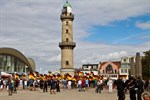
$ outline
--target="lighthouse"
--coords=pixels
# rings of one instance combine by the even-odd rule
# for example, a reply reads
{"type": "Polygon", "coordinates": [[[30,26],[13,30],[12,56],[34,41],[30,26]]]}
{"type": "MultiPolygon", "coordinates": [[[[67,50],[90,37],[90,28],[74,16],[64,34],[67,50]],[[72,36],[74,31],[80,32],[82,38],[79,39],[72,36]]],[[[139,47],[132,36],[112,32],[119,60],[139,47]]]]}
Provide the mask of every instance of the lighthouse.
{"type": "Polygon", "coordinates": [[[68,73],[73,76],[74,76],[74,71],[75,73],[74,66],[74,51],[73,53],[75,46],[76,48],[76,44],[77,43],[73,42],[73,26],[74,14],[72,12],[72,8],[71,4],[67,1],[63,6],[63,8],[61,12],[60,18],[62,22],[62,39],[60,43],[59,42],[59,46],[61,49],[61,65],[60,74],[63,75],[67,73],[68,73]]]}

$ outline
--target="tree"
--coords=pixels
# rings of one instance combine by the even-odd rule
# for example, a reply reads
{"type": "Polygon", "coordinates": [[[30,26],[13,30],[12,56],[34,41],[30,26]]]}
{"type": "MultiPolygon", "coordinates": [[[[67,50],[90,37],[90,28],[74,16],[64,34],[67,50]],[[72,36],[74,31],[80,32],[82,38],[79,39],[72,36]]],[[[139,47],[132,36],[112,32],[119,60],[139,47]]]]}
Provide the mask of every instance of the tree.
{"type": "Polygon", "coordinates": [[[149,79],[150,79],[150,50],[145,52],[144,53],[145,56],[142,58],[142,72],[143,78],[144,80],[149,79]]]}
{"type": "Polygon", "coordinates": [[[51,74],[53,72],[49,71],[48,70],[48,74],[51,74]]]}

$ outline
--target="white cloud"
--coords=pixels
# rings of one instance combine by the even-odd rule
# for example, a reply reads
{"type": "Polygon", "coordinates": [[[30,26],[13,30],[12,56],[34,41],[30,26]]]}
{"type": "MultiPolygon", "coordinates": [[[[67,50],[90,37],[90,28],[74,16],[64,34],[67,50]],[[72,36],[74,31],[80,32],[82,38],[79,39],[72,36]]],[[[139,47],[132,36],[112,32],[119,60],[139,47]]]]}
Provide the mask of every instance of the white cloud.
{"type": "Polygon", "coordinates": [[[51,62],[60,62],[61,60],[61,54],[58,55],[53,57],[52,57],[48,60],[51,62]]]}
{"type": "MultiPolygon", "coordinates": [[[[60,55],[61,51],[57,44],[61,41],[61,23],[60,16],[61,10],[65,0],[56,0],[52,1],[42,0],[0,0],[1,5],[0,12],[0,19],[1,47],[10,47],[15,48],[24,53],[26,56],[31,57],[35,60],[37,67],[37,71],[41,66],[44,73],[47,69],[54,70],[60,68],[60,55]]],[[[118,60],[121,56],[135,53],[137,51],[142,51],[147,50],[147,42],[139,44],[134,46],[130,45],[112,45],[104,43],[95,43],[84,41],[84,38],[88,37],[92,34],[89,31],[93,25],[109,25],[116,21],[124,20],[135,17],[147,14],[149,5],[148,4],[148,0],[112,0],[114,1],[106,0],[76,0],[70,0],[74,14],[75,14],[74,27],[73,31],[74,35],[74,41],[77,42],[77,46],[75,49],[75,67],[80,67],[84,63],[91,63],[89,62],[97,63],[102,60],[113,57],[118,60]]]]}
{"type": "Polygon", "coordinates": [[[150,21],[146,21],[148,22],[138,22],[136,23],[136,27],[140,28],[141,29],[150,29],[150,21]]]}

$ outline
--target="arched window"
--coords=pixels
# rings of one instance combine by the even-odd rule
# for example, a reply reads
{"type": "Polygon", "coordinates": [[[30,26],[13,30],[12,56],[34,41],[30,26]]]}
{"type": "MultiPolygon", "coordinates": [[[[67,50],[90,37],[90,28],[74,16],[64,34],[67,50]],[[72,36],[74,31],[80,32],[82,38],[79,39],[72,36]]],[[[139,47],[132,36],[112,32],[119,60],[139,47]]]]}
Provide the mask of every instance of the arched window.
{"type": "Polygon", "coordinates": [[[126,62],[126,58],[124,58],[123,61],[126,62]]]}
{"type": "Polygon", "coordinates": [[[68,33],[68,29],[66,29],[66,33],[68,33]]]}
{"type": "Polygon", "coordinates": [[[105,72],[103,69],[103,74],[105,72]]]}
{"type": "Polygon", "coordinates": [[[70,41],[68,40],[70,39],[66,38],[66,42],[70,41]]]}
{"type": "Polygon", "coordinates": [[[109,74],[113,74],[113,69],[111,65],[108,65],[106,68],[106,73],[109,74]]]}
{"type": "Polygon", "coordinates": [[[68,21],[66,21],[66,25],[68,25],[68,21]]]}
{"type": "Polygon", "coordinates": [[[115,68],[115,73],[117,73],[116,69],[115,68]]]}
{"type": "Polygon", "coordinates": [[[66,65],[69,65],[69,61],[66,61],[66,65]]]}

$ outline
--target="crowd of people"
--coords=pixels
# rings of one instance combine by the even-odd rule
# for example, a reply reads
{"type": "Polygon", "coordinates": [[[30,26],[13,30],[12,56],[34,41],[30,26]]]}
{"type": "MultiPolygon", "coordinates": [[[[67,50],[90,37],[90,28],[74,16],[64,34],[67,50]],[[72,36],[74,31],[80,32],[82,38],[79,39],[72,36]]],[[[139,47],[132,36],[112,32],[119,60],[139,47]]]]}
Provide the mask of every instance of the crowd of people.
{"type": "MultiPolygon", "coordinates": [[[[148,90],[149,86],[149,83],[147,79],[147,81],[143,81],[140,76],[136,78],[135,78],[131,76],[128,78],[130,79],[124,82],[122,78],[123,77],[119,77],[119,79],[117,81],[117,88],[118,92],[117,90],[118,96],[118,100],[125,100],[125,94],[127,91],[128,90],[129,90],[130,98],[130,100],[142,100],[142,92],[143,94],[144,90],[148,90]]],[[[149,98],[150,100],[150,97],[148,97],[149,98]]],[[[144,100],[146,100],[145,98],[144,100]]]]}
{"type": "MultiPolygon", "coordinates": [[[[130,100],[142,100],[142,92],[143,94],[144,90],[148,90],[149,83],[148,81],[144,81],[139,77],[136,79],[132,77],[129,78],[129,80],[124,81],[122,77],[119,77],[118,80],[113,80],[110,78],[109,78],[106,80],[103,79],[103,77],[99,77],[95,79],[91,80],[87,77],[79,77],[78,80],[68,79],[67,77],[60,79],[56,77],[51,77],[44,79],[38,78],[40,79],[34,79],[18,78],[12,77],[10,78],[0,79],[0,91],[7,90],[8,90],[8,94],[10,97],[13,93],[17,93],[17,90],[20,89],[34,91],[39,91],[46,92],[50,91],[50,94],[56,94],[56,92],[60,92],[61,88],[62,90],[62,91],[74,89],[78,89],[79,92],[84,92],[86,91],[90,88],[95,88],[95,92],[100,94],[103,89],[104,88],[108,90],[108,92],[113,92],[113,89],[117,89],[118,99],[119,100],[125,100],[125,95],[128,91],[130,95],[130,100]]],[[[143,98],[145,96],[144,94],[143,98]]]]}

